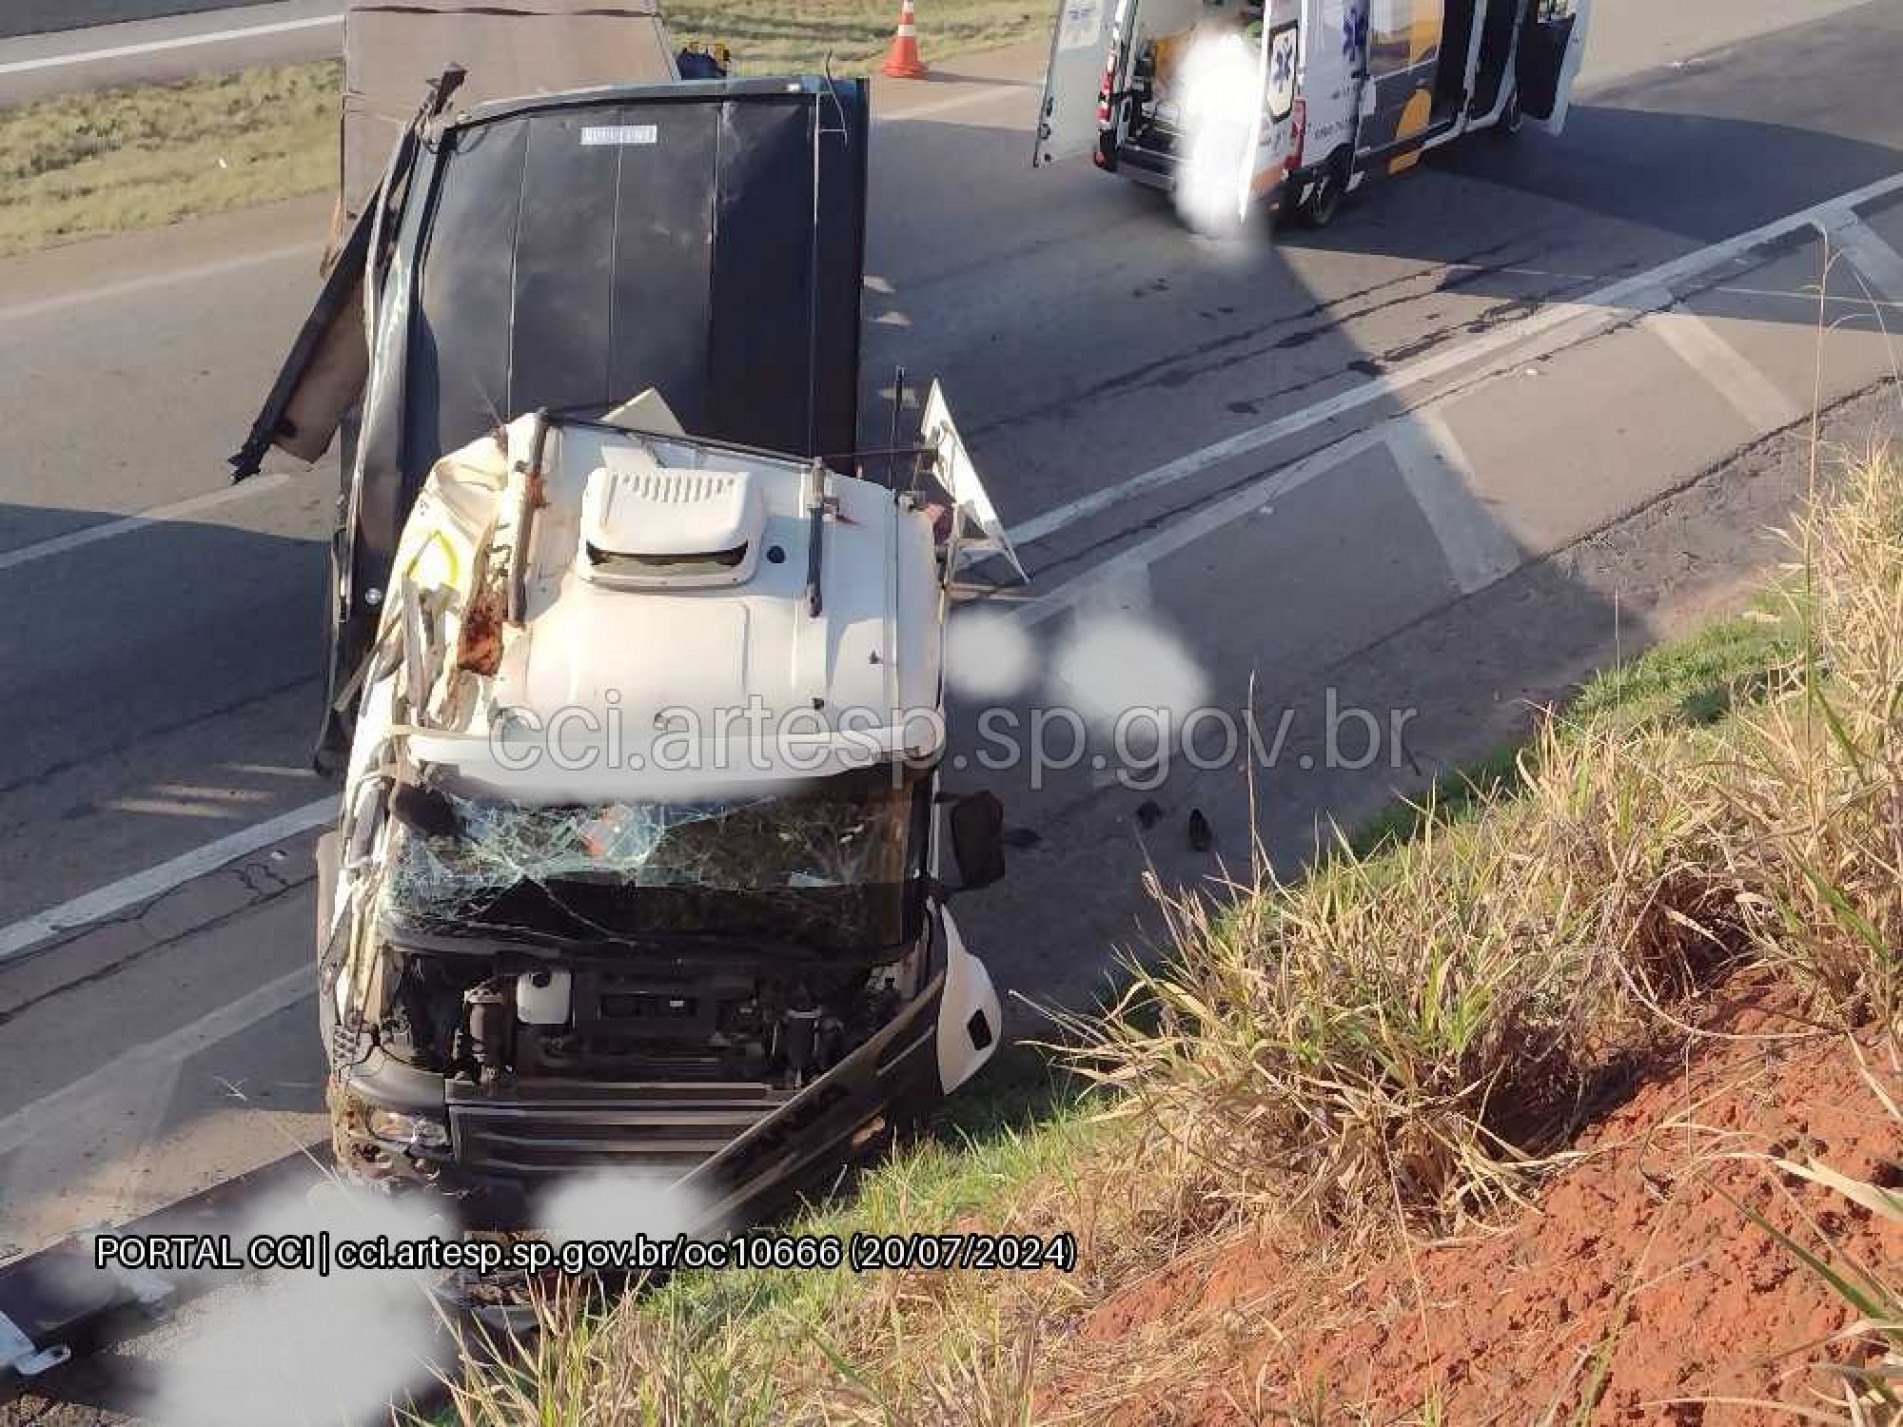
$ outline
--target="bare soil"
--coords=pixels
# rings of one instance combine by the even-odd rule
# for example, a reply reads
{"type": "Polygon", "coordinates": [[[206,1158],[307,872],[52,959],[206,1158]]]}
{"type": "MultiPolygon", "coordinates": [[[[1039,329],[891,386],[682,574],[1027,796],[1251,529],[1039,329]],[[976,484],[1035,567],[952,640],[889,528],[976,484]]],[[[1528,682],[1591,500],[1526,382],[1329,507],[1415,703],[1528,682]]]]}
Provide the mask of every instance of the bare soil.
{"type": "Polygon", "coordinates": [[[1746,1215],[1744,1207],[1839,1266],[1894,1276],[1903,1261],[1903,1232],[1832,1192],[1767,1167],[1765,1153],[1800,1162],[1813,1158],[1860,1179],[1898,1184],[1898,1129],[1872,1085],[1897,1098],[1903,1077],[1878,1040],[1814,1031],[1790,997],[1735,993],[1676,1065],[1661,1065],[1577,1143],[1582,1158],[1550,1180],[1536,1204],[1494,1233],[1333,1263],[1284,1233],[1251,1233],[1119,1294],[1087,1316],[1072,1342],[1084,1357],[1144,1361],[1159,1344],[1185,1369],[1118,1391],[1095,1372],[1062,1385],[1045,1406],[1092,1397],[1119,1423],[1356,1422],[1706,1424],[1798,1421],[1772,1403],[1817,1407],[1833,1383],[1824,1364],[1858,1359],[1857,1344],[1834,1340],[1857,1316],[1827,1285],[1746,1215]]]}

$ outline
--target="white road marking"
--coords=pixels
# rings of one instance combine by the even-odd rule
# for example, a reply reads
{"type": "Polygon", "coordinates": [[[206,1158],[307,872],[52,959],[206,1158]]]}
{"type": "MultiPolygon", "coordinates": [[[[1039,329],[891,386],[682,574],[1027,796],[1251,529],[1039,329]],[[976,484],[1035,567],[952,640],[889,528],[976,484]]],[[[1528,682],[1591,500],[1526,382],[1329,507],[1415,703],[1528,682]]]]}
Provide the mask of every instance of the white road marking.
{"type": "Polygon", "coordinates": [[[1117,553],[1054,590],[1014,607],[1007,615],[1027,631],[1071,609],[1093,606],[1109,590],[1126,587],[1157,561],[1196,542],[1225,525],[1248,516],[1351,459],[1376,448],[1389,438],[1389,421],[1355,433],[1296,462],[1257,479],[1231,495],[1159,530],[1156,534],[1117,553]]]}
{"type": "Polygon", "coordinates": [[[129,1086],[131,1105],[120,1120],[110,1126],[110,1139],[120,1148],[107,1150],[102,1157],[119,1166],[112,1195],[103,1216],[107,1223],[118,1224],[132,1220],[144,1196],[150,1192],[150,1178],[160,1151],[160,1130],[172,1106],[182,1074],[182,1059],[144,1069],[135,1086],[129,1086]]]}
{"type": "Polygon", "coordinates": [[[1693,312],[1678,309],[1651,313],[1643,324],[1689,365],[1755,429],[1765,432],[1780,430],[1803,419],[1807,410],[1719,334],[1712,324],[1693,312]]]}
{"type": "Polygon", "coordinates": [[[54,1133],[92,1103],[133,1083],[156,1077],[186,1059],[315,994],[315,978],[311,967],[299,967],[217,1008],[202,1017],[155,1040],[125,1052],[76,1081],[0,1119],[0,1156],[12,1152],[41,1134],[54,1133]]]}
{"type": "Polygon", "coordinates": [[[0,77],[180,50],[343,24],[344,14],[337,14],[276,22],[198,34],[0,64],[0,77]]]}
{"type": "Polygon", "coordinates": [[[109,800],[103,805],[107,811],[172,818],[199,819],[209,821],[229,821],[233,810],[229,802],[221,799],[185,800],[174,798],[155,798],[127,797],[109,800]]]}
{"type": "MultiPolygon", "coordinates": [[[[1810,292],[1721,284],[1704,290],[1718,295],[1750,297],[1803,303],[1814,315],[1819,303],[1818,293],[1810,292]]],[[[1843,294],[1827,294],[1823,300],[1829,304],[1867,311],[1870,307],[1891,308],[1903,307],[1903,302],[1884,298],[1873,299],[1860,293],[1855,295],[1843,294]]]]}
{"type": "Polygon", "coordinates": [[[1422,408],[1389,423],[1388,445],[1409,490],[1437,540],[1460,592],[1471,595],[1512,573],[1523,562],[1524,554],[1473,488],[1473,468],[1447,423],[1432,408],[1422,408]]]}
{"type": "Polygon", "coordinates": [[[328,797],[241,830],[0,929],[0,963],[55,936],[113,916],[129,908],[151,900],[231,862],[318,827],[336,817],[337,799],[328,797]]]}
{"type": "Polygon", "coordinates": [[[1849,258],[1852,264],[1879,293],[1893,300],[1903,301],[1903,257],[1854,213],[1854,205],[1844,204],[1821,216],[1817,225],[1829,240],[1849,258]]]}
{"type": "Polygon", "coordinates": [[[262,475],[235,486],[227,487],[122,518],[107,521],[73,532],[0,554],[0,572],[154,526],[198,515],[232,502],[279,489],[291,480],[288,474],[279,472],[262,475]]]}
{"type": "MultiPolygon", "coordinates": [[[[1616,325],[1676,284],[1761,245],[1840,214],[1903,189],[1902,173],[1708,246],[1574,300],[1556,304],[1474,340],[1405,365],[1326,400],[1267,423],[1237,433],[1153,469],[1048,510],[1010,530],[1011,539],[1020,546],[1037,542],[1131,499],[1186,480],[1214,466],[1261,449],[1483,359],[1582,321],[1590,328],[1616,325]]],[[[1874,284],[1885,285],[1889,279],[1866,273],[1874,284]]],[[[1880,256],[1865,243],[1866,252],[1881,266],[1880,256]]]]}
{"type": "MultiPolygon", "coordinates": [[[[181,283],[220,278],[233,272],[301,256],[316,257],[323,245],[318,240],[271,248],[166,272],[160,272],[118,282],[80,288],[51,297],[0,308],[0,324],[33,318],[96,302],[117,300],[181,283]]],[[[313,263],[311,275],[314,288],[317,274],[313,263]]]]}

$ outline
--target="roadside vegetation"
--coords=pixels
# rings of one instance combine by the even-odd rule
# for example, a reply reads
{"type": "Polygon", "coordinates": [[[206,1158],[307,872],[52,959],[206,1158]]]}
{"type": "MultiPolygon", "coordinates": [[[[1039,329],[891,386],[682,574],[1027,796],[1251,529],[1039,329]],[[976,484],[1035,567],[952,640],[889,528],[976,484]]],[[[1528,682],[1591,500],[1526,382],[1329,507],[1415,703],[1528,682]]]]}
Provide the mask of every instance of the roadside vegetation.
{"type": "MultiPolygon", "coordinates": [[[[822,70],[829,58],[835,75],[862,75],[874,72],[890,45],[899,12],[897,0],[799,0],[737,7],[695,0],[663,6],[671,31],[684,42],[727,43],[742,75],[822,70]]],[[[1049,32],[1051,6],[1026,0],[925,0],[917,7],[921,49],[928,65],[953,56],[1006,45],[1049,32]]]]}
{"type": "MultiPolygon", "coordinates": [[[[0,258],[91,237],[146,228],[330,190],[336,182],[340,62],[325,62],[251,69],[232,75],[61,96],[0,110],[0,258]]],[[[880,0],[814,0],[733,8],[697,1],[667,8],[671,28],[679,42],[728,43],[743,75],[821,69],[830,60],[836,75],[859,75],[875,68],[890,42],[898,7],[880,0]]],[[[927,62],[1027,39],[1049,25],[1049,7],[1020,0],[932,0],[920,18],[927,62]]]]}
{"type": "MultiPolygon", "coordinates": [[[[1881,456],[1853,464],[1792,533],[1792,566],[1758,610],[1600,677],[1533,734],[1283,881],[1265,866],[1234,897],[1167,900],[1174,940],[1157,958],[1131,962],[1128,994],[1100,1014],[1065,1024],[1053,1072],[1029,1065],[969,1122],[869,1175],[851,1204],[814,1211],[800,1230],[1075,1232],[1076,1273],[744,1274],[690,1277],[611,1307],[571,1300],[546,1305],[548,1331],[513,1369],[472,1372],[456,1389],[454,1413],[465,1424],[1239,1422],[1453,1421],[1445,1393],[1489,1376],[1459,1348],[1449,1377],[1395,1381],[1310,1381],[1251,1355],[1300,1335],[1299,1315],[1239,1314],[1219,1285],[1255,1272],[1258,1301],[1312,1283],[1338,1284],[1346,1321],[1425,1330],[1428,1320],[1368,1296],[1381,1280],[1422,1283],[1419,1255],[1459,1234],[1491,1243],[1540,1196],[1614,1154],[1581,1134],[1645,1084],[1669,1092],[1699,1056],[1763,1052],[1793,1075],[1813,1056],[1849,1055],[1885,1160],[1895,1160],[1903,982],[1903,463],[1881,456]],[[1213,1409],[1209,1385],[1226,1374],[1252,1401],[1213,1409]],[[1034,1116],[1011,1115],[1028,1082],[1042,1091],[1034,1116]]],[[[1832,1247],[1842,1234],[1903,1223],[1903,1165],[1847,1166],[1811,1157],[1802,1137],[1754,1148],[1728,1120],[1723,1151],[1673,1164],[1731,1219],[1713,1230],[1725,1244],[1754,1236],[1784,1266],[1762,1282],[1805,1285],[1844,1325],[1806,1343],[1789,1390],[1809,1421],[1903,1422],[1903,1264],[1851,1262],[1832,1247]],[[1777,1209],[1800,1188],[1835,1196],[1833,1208],[1777,1209]],[[1834,1363],[1821,1391],[1801,1371],[1834,1363]],[[1718,1174],[1757,1174],[1748,1192],[1718,1174]]],[[[1670,1192],[1622,1165],[1587,1229],[1639,1236],[1631,1283],[1605,1291],[1605,1326],[1564,1370],[1556,1342],[1527,1347],[1551,1377],[1548,1422],[1597,1421],[1638,1283],[1670,1192]]],[[[1552,1309],[1564,1323],[1591,1295],[1552,1309]]]]}
{"type": "Polygon", "coordinates": [[[270,67],[184,83],[65,95],[0,111],[0,258],[89,237],[157,226],[327,189],[336,183],[340,62],[270,67]]]}

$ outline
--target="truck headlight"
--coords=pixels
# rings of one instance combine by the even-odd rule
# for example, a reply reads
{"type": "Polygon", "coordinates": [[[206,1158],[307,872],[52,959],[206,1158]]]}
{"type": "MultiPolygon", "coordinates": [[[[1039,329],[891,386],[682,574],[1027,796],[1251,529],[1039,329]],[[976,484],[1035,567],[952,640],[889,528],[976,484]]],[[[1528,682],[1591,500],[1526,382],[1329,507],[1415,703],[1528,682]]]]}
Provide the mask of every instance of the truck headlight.
{"type": "Polygon", "coordinates": [[[442,1123],[425,1117],[384,1109],[373,1109],[366,1116],[366,1126],[373,1137],[386,1142],[427,1149],[446,1149],[449,1145],[448,1131],[442,1123]]]}

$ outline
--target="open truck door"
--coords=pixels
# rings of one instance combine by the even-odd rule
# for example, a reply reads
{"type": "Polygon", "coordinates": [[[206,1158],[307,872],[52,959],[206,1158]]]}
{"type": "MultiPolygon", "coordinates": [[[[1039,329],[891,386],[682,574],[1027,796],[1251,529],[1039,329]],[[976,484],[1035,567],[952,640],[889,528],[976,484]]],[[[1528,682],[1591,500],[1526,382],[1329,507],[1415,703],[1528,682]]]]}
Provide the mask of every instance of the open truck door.
{"type": "Polygon", "coordinates": [[[399,534],[435,460],[524,411],[606,412],[647,387],[657,390],[685,427],[715,439],[815,457],[854,449],[869,115],[865,82],[809,79],[713,80],[585,90],[438,114],[419,127],[400,201],[368,205],[235,465],[245,475],[273,444],[296,456],[319,453],[354,400],[360,410],[333,542],[328,683],[319,764],[345,749],[399,534]],[[332,382],[318,358],[334,349],[353,355],[332,382]]]}
{"type": "Polygon", "coordinates": [[[1556,135],[1563,131],[1570,103],[1571,93],[1584,58],[1593,0],[1530,0],[1517,51],[1515,74],[1521,111],[1534,125],[1556,135]]]}
{"type": "Polygon", "coordinates": [[[1118,0],[1061,0],[1054,25],[1044,89],[1040,105],[1032,167],[1085,153],[1097,145],[1099,130],[1099,98],[1107,69],[1122,68],[1112,49],[1118,0]]]}
{"type": "Polygon", "coordinates": [[[944,571],[948,583],[955,579],[960,565],[973,558],[996,556],[1010,566],[1022,584],[1030,580],[955,425],[940,383],[934,381],[928,393],[921,419],[921,445],[934,453],[934,476],[953,502],[955,516],[951,530],[944,571]]]}

